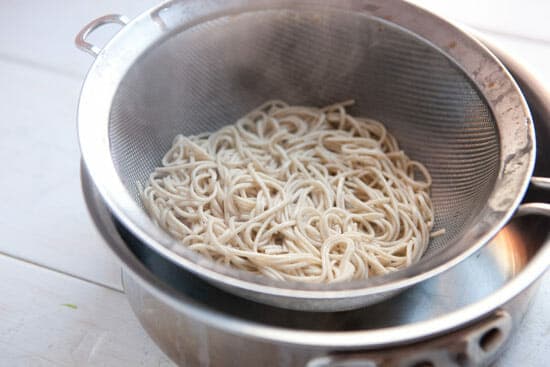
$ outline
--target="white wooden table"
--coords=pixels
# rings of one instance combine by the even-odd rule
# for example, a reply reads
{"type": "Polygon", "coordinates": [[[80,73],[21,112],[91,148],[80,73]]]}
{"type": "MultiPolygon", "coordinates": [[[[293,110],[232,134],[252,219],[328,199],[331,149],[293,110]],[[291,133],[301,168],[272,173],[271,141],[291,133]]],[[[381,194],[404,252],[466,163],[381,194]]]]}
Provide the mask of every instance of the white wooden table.
{"type": "MultiPolygon", "coordinates": [[[[173,365],[147,336],[132,313],[121,288],[119,266],[95,230],[84,206],[79,184],[79,153],[77,144],[75,115],[80,86],[92,59],[73,47],[73,36],[90,20],[108,13],[121,13],[131,17],[156,4],[155,0],[128,0],[110,1],[84,0],[64,1],[1,0],[0,5],[0,159],[3,168],[0,182],[0,204],[3,210],[0,221],[0,366],[169,366],[173,365]]],[[[534,0],[512,1],[466,0],[458,1],[416,0],[418,4],[482,31],[490,39],[526,63],[550,88],[550,28],[548,24],[550,3],[534,0]]],[[[518,334],[497,366],[547,366],[550,356],[550,274],[547,274],[518,334]]],[[[106,27],[100,32],[106,40],[114,30],[106,27]]]]}

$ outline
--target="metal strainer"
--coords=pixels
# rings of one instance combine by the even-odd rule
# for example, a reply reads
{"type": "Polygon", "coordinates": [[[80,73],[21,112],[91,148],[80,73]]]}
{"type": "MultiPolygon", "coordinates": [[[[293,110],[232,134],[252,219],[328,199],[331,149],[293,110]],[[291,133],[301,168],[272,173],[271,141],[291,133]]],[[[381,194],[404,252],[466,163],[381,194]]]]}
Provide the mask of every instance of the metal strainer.
{"type": "Polygon", "coordinates": [[[258,301],[289,308],[313,310],[335,310],[348,309],[379,301],[402,289],[450,268],[483,246],[506,222],[516,209],[527,187],[533,167],[535,146],[533,129],[528,108],[514,81],[496,58],[480,44],[453,26],[429,13],[404,2],[379,0],[313,1],[217,1],[183,0],[167,2],[145,13],[124,27],[101,51],[85,42],[86,35],[99,25],[109,22],[127,23],[121,16],[107,16],[89,24],[76,39],[80,47],[97,56],[84,84],[78,112],[79,134],[83,160],[96,186],[115,216],[143,242],[170,260],[227,290],[258,301]],[[175,240],[152,223],[143,209],[137,194],[137,182],[144,182],[170,146],[174,135],[213,131],[232,122],[263,102],[274,97],[294,104],[320,106],[351,98],[357,102],[351,113],[371,117],[383,121],[410,157],[425,164],[433,176],[432,196],[436,215],[435,229],[446,228],[446,234],[432,241],[420,262],[402,271],[368,280],[326,285],[279,282],[216,265],[190,251],[182,256],[168,250],[175,240]]]}

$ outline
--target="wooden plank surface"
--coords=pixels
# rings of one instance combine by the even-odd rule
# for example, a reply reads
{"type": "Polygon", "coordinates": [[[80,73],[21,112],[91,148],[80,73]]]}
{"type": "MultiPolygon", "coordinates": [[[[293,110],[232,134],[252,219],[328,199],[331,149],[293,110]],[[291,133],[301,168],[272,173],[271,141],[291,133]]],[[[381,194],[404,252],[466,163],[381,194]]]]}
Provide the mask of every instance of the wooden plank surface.
{"type": "Polygon", "coordinates": [[[548,17],[550,13],[550,2],[545,0],[420,0],[406,0],[423,7],[443,17],[469,25],[482,30],[528,39],[550,42],[550,27],[548,27],[548,17]]]}
{"type": "MultiPolygon", "coordinates": [[[[0,58],[54,71],[60,74],[71,76],[81,81],[92,61],[91,57],[76,49],[74,45],[74,39],[76,35],[87,23],[96,18],[107,14],[118,13],[132,17],[161,2],[157,0],[120,0],[114,1],[80,0],[73,1],[65,0],[50,0],[46,1],[26,0],[1,0],[0,5],[0,58]]],[[[91,41],[101,45],[119,30],[119,26],[112,26],[108,25],[100,29],[92,35],[91,41]]]]}
{"type": "Polygon", "coordinates": [[[9,215],[0,216],[0,231],[3,236],[0,246],[0,253],[8,254],[112,287],[120,289],[119,266],[98,235],[90,220],[81,194],[79,171],[80,156],[76,133],[76,109],[81,82],[65,75],[16,63],[0,60],[0,100],[3,106],[4,119],[0,126],[0,156],[2,160],[3,176],[0,193],[1,206],[9,209],[9,215]]]}
{"type": "Polygon", "coordinates": [[[169,366],[173,365],[154,344],[148,337],[135,318],[123,293],[92,284],[49,270],[0,255],[0,341],[0,366],[9,366],[169,366]]]}

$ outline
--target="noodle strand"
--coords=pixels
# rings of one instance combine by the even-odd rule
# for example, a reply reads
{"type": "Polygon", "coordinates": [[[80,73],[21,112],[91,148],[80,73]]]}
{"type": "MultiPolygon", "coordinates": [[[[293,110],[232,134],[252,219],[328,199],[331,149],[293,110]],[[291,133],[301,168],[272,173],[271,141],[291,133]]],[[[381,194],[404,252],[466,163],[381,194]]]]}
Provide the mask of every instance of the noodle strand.
{"type": "Polygon", "coordinates": [[[347,115],[346,108],[353,104],[351,100],[321,108],[290,106],[284,102],[275,100],[267,102],[236,122],[215,132],[186,137],[178,134],[173,144],[140,192],[145,209],[154,220],[179,241],[173,250],[181,253],[181,247],[187,247],[216,262],[281,280],[313,282],[329,282],[368,278],[400,269],[418,261],[426,249],[430,238],[445,233],[442,229],[432,233],[434,215],[429,193],[432,178],[424,165],[409,159],[379,121],[347,115]]]}

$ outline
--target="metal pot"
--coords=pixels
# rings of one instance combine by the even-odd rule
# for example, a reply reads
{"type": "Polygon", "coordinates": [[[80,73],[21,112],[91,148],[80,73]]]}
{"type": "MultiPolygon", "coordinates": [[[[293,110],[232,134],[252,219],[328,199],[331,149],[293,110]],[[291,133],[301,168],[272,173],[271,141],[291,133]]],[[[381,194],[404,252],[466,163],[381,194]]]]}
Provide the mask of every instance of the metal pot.
{"type": "MultiPolygon", "coordinates": [[[[124,16],[103,17],[87,25],[77,38],[78,46],[97,57],[88,74],[82,90],[78,113],[79,135],[83,160],[97,189],[115,217],[142,242],[169,261],[233,293],[260,302],[293,309],[327,311],[350,309],[378,302],[455,266],[485,245],[515,213],[529,183],[534,162],[535,143],[530,113],[517,85],[497,59],[467,34],[432,14],[403,1],[371,0],[326,1],[250,0],[212,1],[172,0],[146,12],[123,28],[101,51],[85,41],[90,31],[107,22],[126,23],[124,16]],[[155,224],[141,207],[136,181],[143,183],[177,133],[188,134],[215,130],[239,117],[266,99],[281,98],[296,103],[320,105],[351,97],[357,99],[357,113],[380,119],[394,134],[406,152],[427,166],[433,177],[432,194],[437,228],[445,227],[445,235],[432,240],[420,261],[402,270],[370,279],[328,284],[277,281],[215,263],[184,247],[177,254],[170,249],[178,242],[155,224]]],[[[519,211],[525,213],[535,207],[524,207],[519,211]]]]}
{"type": "MultiPolygon", "coordinates": [[[[309,367],[396,366],[475,366],[491,364],[503,349],[513,330],[518,326],[542,275],[550,262],[549,217],[528,216],[512,219],[483,250],[456,267],[416,286],[395,298],[378,305],[341,313],[315,313],[283,310],[238,298],[212,287],[190,273],[174,265],[142,243],[112,215],[95,188],[83,166],[83,189],[92,217],[109,245],[123,263],[123,280],[129,301],[143,326],[159,346],[178,364],[188,366],[305,366],[309,367]]],[[[505,56],[501,54],[521,84],[532,108],[538,138],[547,144],[550,140],[550,96],[527,72],[505,56]]],[[[539,174],[550,174],[549,161],[539,160],[535,171],[539,174]]],[[[532,189],[527,196],[527,201],[543,199],[543,192],[532,189]]],[[[543,206],[525,204],[536,212],[549,213],[543,206]]],[[[541,147],[540,154],[549,154],[541,147]]]]}

